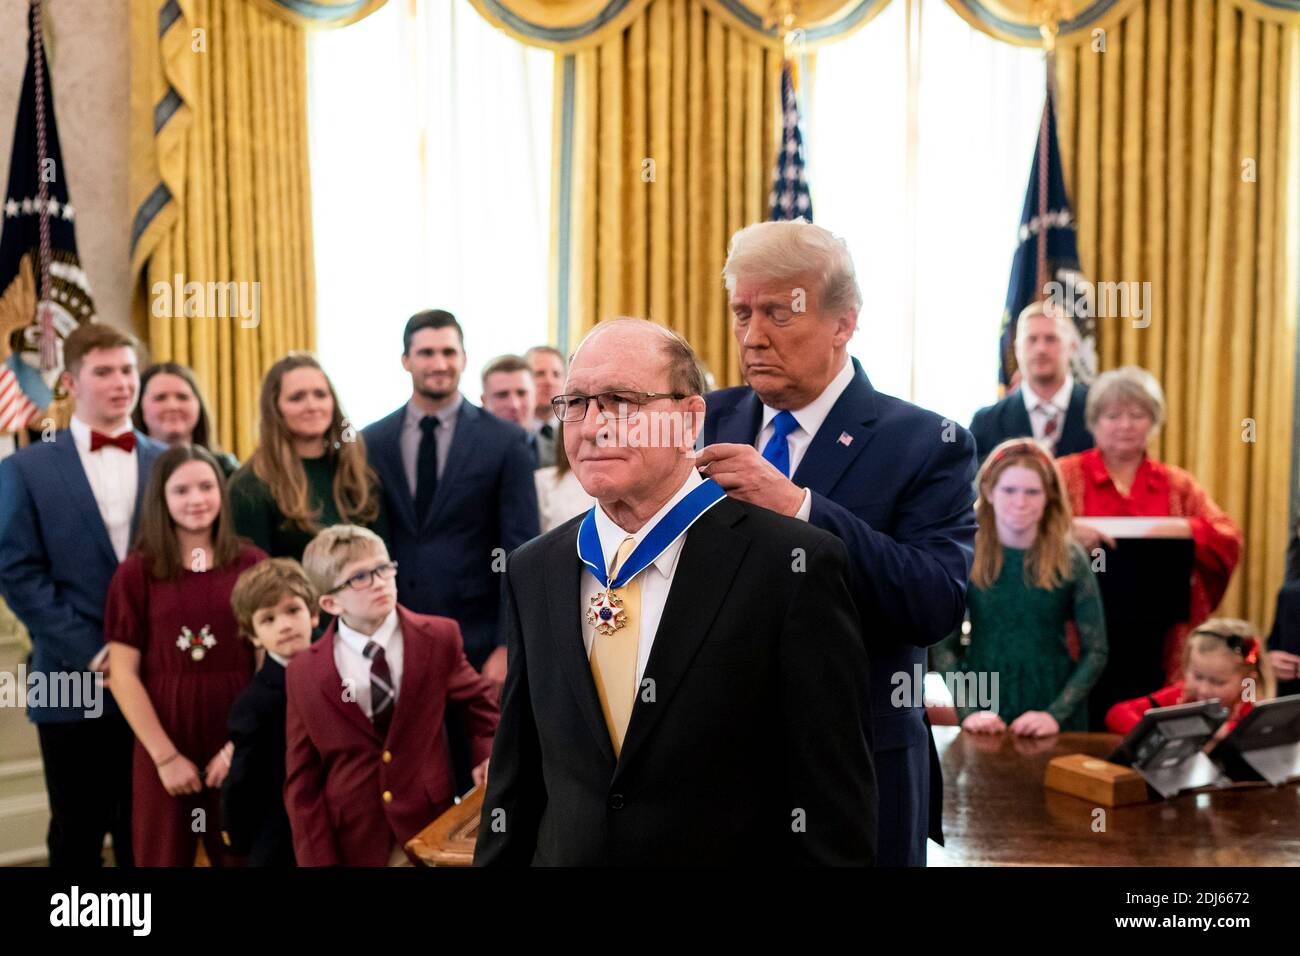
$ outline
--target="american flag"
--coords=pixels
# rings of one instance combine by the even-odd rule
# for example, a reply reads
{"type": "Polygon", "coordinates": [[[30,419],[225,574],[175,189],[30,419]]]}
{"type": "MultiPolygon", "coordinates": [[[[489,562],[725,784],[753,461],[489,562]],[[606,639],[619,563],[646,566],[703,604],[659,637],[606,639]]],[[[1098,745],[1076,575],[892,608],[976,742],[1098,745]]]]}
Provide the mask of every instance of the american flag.
{"type": "Polygon", "coordinates": [[[770,196],[770,219],[774,221],[801,218],[811,222],[813,218],[812,202],[806,177],[804,148],[801,130],[799,109],[795,88],[792,62],[786,60],[782,75],[783,128],[782,141],[778,150],[770,196]]]}
{"type": "Polygon", "coordinates": [[[0,434],[19,431],[31,424],[32,418],[55,399],[48,383],[57,376],[58,341],[73,329],[95,317],[94,303],[77,252],[75,232],[76,211],[69,197],[68,177],[59,142],[49,70],[43,42],[42,9],[39,3],[28,5],[28,60],[18,105],[7,186],[0,196],[0,434]]]}
{"type": "Polygon", "coordinates": [[[1039,135],[1031,166],[1003,315],[999,345],[999,384],[1008,387],[1017,369],[1014,348],[1019,313],[1029,304],[1047,296],[1043,284],[1056,281],[1061,288],[1064,311],[1074,321],[1080,341],[1071,361],[1073,377],[1088,384],[1097,374],[1096,322],[1093,303],[1085,297],[1076,302],[1076,289],[1088,289],[1078,260],[1076,227],[1065,185],[1057,135],[1052,91],[1049,84],[1039,127],[1039,135]]]}

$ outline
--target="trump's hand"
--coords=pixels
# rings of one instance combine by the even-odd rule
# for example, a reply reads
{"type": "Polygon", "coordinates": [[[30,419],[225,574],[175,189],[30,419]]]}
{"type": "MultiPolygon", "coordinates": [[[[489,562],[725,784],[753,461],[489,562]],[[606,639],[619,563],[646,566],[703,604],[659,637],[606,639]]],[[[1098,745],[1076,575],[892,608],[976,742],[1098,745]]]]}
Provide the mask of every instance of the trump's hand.
{"type": "Polygon", "coordinates": [[[703,477],[714,480],[732,497],[789,516],[797,515],[806,494],[751,446],[741,444],[719,443],[707,446],[697,454],[696,466],[703,477]]]}
{"type": "Polygon", "coordinates": [[[473,784],[477,787],[485,787],[487,782],[489,765],[490,760],[484,760],[482,763],[472,769],[471,776],[473,784]]]}

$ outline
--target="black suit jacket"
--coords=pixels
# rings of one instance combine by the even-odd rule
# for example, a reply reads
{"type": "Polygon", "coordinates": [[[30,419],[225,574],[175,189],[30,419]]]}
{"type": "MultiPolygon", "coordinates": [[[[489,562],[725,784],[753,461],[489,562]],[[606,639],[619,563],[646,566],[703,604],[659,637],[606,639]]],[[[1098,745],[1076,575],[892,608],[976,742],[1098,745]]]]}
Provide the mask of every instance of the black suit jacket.
{"type": "MultiPolygon", "coordinates": [[[[1273,630],[1268,640],[1268,649],[1281,650],[1294,654],[1300,654],[1300,581],[1289,581],[1278,592],[1273,630]]],[[[1277,696],[1287,696],[1300,693],[1300,679],[1290,681],[1278,681],[1277,696]]]]}
{"type": "Polygon", "coordinates": [[[616,761],[594,685],[580,628],[580,565],[575,549],[580,517],[520,548],[508,561],[501,623],[508,642],[509,668],[479,832],[475,865],[717,865],[791,863],[869,864],[874,861],[876,793],[866,720],[867,660],[848,588],[846,549],[835,537],[794,519],[726,498],[703,515],[687,533],[651,653],[621,753],[616,761]]]}
{"type": "Polygon", "coordinates": [[[286,709],[285,668],[268,656],[261,667],[233,704],[229,719],[230,738],[234,745],[234,753],[221,795],[222,828],[228,844],[236,854],[247,857],[251,866],[295,866],[291,831],[284,800],[286,740],[286,709]]]}
{"type": "Polygon", "coordinates": [[[416,613],[451,617],[460,625],[467,657],[477,669],[497,646],[500,575],[500,558],[540,532],[532,450],[523,429],[462,400],[443,471],[431,506],[422,525],[417,519],[401,456],[400,437],[406,405],[363,430],[370,463],[380,478],[389,517],[393,557],[398,563],[398,601],[416,613]]]}
{"type": "MultiPolygon", "coordinates": [[[[1033,431],[1020,389],[1016,388],[999,401],[976,412],[971,423],[970,430],[975,439],[980,464],[1000,442],[1017,437],[1032,437],[1033,431]]],[[[1094,446],[1093,438],[1085,423],[1085,408],[1088,390],[1086,385],[1076,382],[1073,387],[1061,433],[1054,450],[1054,456],[1059,457],[1087,450],[1094,446]]]]}

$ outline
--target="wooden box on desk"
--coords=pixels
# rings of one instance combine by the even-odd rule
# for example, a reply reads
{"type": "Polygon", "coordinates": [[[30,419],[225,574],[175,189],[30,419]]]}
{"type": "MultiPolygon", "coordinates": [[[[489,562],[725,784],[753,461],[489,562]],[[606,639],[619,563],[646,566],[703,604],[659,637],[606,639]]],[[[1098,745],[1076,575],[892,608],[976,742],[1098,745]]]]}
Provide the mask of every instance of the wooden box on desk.
{"type": "Polygon", "coordinates": [[[1074,754],[1055,758],[1048,763],[1044,783],[1045,787],[1085,799],[1095,804],[1110,807],[1146,802],[1148,798],[1146,782],[1136,771],[1086,754],[1074,754]]]}

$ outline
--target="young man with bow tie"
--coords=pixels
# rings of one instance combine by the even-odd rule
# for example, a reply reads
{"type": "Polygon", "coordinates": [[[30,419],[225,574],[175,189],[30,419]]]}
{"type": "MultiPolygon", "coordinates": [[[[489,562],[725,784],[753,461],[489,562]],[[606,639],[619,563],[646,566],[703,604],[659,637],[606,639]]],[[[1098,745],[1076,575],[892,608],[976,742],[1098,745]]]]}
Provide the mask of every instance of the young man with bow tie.
{"type": "Polygon", "coordinates": [[[92,687],[98,701],[63,699],[64,694],[28,694],[28,717],[37,725],[51,814],[47,839],[50,866],[100,866],[105,833],[112,833],[115,865],[132,865],[130,813],[133,735],[108,691],[103,613],[109,583],[119,562],[126,556],[135,532],[140,499],[154,462],[164,447],[132,428],[130,416],[139,394],[138,345],[134,337],[107,325],[87,322],[70,333],[64,343],[63,383],[77,404],[69,428],[55,433],[53,441],[33,444],[0,462],[0,594],[28,630],[32,644],[28,678],[30,688],[92,687]]]}

